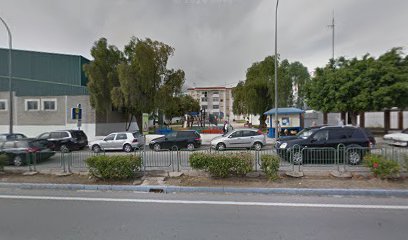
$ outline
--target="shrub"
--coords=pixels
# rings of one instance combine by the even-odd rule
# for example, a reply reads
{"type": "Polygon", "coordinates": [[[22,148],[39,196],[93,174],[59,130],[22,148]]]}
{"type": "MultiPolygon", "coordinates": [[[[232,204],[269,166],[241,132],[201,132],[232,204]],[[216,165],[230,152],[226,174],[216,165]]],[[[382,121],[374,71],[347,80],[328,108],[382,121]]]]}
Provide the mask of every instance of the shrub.
{"type": "Polygon", "coordinates": [[[192,154],[189,156],[190,166],[194,169],[196,169],[207,170],[209,158],[210,154],[196,152],[192,154]]]}
{"type": "Polygon", "coordinates": [[[280,159],[279,156],[275,155],[262,155],[261,158],[261,168],[265,173],[269,179],[274,180],[276,180],[279,176],[278,172],[279,172],[280,159]]]}
{"type": "Polygon", "coordinates": [[[101,155],[99,156],[94,156],[87,159],[86,163],[89,169],[90,174],[95,177],[103,179],[126,179],[134,177],[135,172],[140,171],[142,161],[140,157],[132,155],[124,156],[111,156],[101,155]]]}
{"type": "Polygon", "coordinates": [[[190,156],[190,164],[193,169],[199,169],[208,171],[212,176],[217,177],[226,177],[230,175],[238,176],[242,176],[244,175],[252,170],[252,158],[251,154],[247,153],[221,154],[219,153],[195,153],[190,156]]]}
{"type": "Polygon", "coordinates": [[[375,175],[381,178],[388,178],[397,176],[400,170],[400,167],[398,163],[392,160],[386,159],[384,156],[376,154],[369,154],[371,155],[366,155],[364,158],[365,165],[368,166],[375,175]]]}
{"type": "Polygon", "coordinates": [[[4,166],[7,165],[8,159],[7,155],[5,154],[0,154],[0,171],[3,171],[4,170],[4,166]]]}

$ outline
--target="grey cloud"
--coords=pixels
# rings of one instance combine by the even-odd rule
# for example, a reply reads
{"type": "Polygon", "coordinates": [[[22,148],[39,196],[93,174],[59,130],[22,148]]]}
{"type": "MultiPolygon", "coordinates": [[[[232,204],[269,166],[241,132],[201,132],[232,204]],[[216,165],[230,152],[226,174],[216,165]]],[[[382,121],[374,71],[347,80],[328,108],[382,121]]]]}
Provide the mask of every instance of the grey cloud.
{"type": "MultiPolygon", "coordinates": [[[[13,33],[14,47],[21,49],[78,54],[90,58],[89,51],[94,41],[101,37],[106,37],[110,43],[122,48],[132,36],[143,38],[147,37],[167,43],[177,49],[170,61],[170,66],[185,70],[188,85],[222,85],[244,79],[247,68],[255,61],[260,61],[274,52],[274,21],[275,1],[271,0],[89,0],[85,1],[77,0],[68,1],[60,0],[0,0],[0,15],[8,22],[13,33]]],[[[334,8],[336,19],[336,56],[344,55],[349,57],[360,56],[368,52],[376,56],[395,46],[407,47],[408,32],[403,30],[407,21],[408,1],[402,0],[341,0],[280,0],[278,20],[278,44],[280,57],[302,62],[312,70],[316,67],[326,64],[331,55],[331,31],[327,28],[334,8]]],[[[7,37],[0,27],[0,47],[7,47],[7,37]]]]}

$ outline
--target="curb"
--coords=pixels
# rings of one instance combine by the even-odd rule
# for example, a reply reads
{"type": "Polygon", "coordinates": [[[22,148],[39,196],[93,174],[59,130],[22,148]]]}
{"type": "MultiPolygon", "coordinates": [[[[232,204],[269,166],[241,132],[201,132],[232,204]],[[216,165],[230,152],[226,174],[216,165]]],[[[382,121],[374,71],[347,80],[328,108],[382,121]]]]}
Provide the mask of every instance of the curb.
{"type": "Polygon", "coordinates": [[[383,189],[316,189],[294,188],[246,188],[224,187],[192,187],[176,186],[154,185],[142,185],[138,186],[130,185],[96,185],[74,184],[48,184],[26,183],[0,183],[0,188],[40,189],[57,190],[91,190],[114,191],[125,191],[148,192],[152,192],[175,193],[179,192],[186,193],[235,193],[258,194],[274,194],[297,195],[316,195],[323,196],[321,195],[330,196],[336,195],[345,196],[364,196],[393,197],[408,197],[408,190],[399,190],[395,189],[391,190],[383,189]]]}

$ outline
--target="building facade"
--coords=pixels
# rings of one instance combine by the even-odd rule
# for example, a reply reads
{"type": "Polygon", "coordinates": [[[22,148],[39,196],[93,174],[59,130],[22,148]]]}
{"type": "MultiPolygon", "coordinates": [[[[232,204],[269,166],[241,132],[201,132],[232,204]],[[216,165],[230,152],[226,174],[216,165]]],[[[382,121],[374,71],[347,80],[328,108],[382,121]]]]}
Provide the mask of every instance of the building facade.
{"type": "MultiPolygon", "coordinates": [[[[78,129],[77,120],[73,120],[71,114],[72,108],[76,108],[80,103],[82,110],[82,119],[80,128],[85,131],[89,139],[108,134],[113,131],[122,131],[126,129],[126,117],[119,112],[111,111],[104,113],[98,113],[90,106],[90,100],[86,85],[88,81],[83,70],[83,65],[91,61],[81,56],[18,50],[12,50],[12,79],[13,111],[13,132],[19,132],[31,137],[39,136],[42,132],[65,129],[78,129]]],[[[8,49],[0,49],[0,132],[6,134],[9,130],[9,112],[10,108],[8,66],[8,49]]],[[[130,128],[136,128],[134,123],[130,128]]]]}
{"type": "Polygon", "coordinates": [[[208,114],[213,114],[221,119],[230,120],[232,121],[235,117],[232,110],[233,102],[232,92],[232,88],[222,87],[198,87],[192,88],[187,89],[190,96],[199,101],[200,108],[205,110],[208,114]]]}

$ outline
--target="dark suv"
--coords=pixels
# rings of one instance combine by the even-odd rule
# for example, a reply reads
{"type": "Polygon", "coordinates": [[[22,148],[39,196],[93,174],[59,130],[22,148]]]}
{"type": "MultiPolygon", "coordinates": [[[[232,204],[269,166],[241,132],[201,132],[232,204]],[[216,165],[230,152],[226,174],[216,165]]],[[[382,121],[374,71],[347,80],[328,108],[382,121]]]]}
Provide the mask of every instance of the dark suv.
{"type": "Polygon", "coordinates": [[[186,148],[189,150],[193,150],[201,146],[201,138],[200,134],[196,131],[192,130],[187,130],[185,131],[180,131],[172,132],[162,137],[154,139],[149,143],[149,147],[154,150],[158,151],[162,149],[179,149],[186,148]]]}
{"type": "Polygon", "coordinates": [[[49,148],[56,151],[58,150],[62,152],[68,152],[74,150],[80,150],[84,148],[88,145],[88,140],[86,134],[81,130],[59,130],[57,131],[47,132],[42,134],[37,137],[39,139],[47,139],[49,142],[49,148]]]}
{"type": "Polygon", "coordinates": [[[347,152],[346,160],[351,164],[358,164],[362,161],[363,156],[372,146],[372,141],[370,141],[370,137],[366,131],[362,128],[349,126],[327,126],[311,129],[311,132],[305,136],[294,139],[277,141],[276,147],[279,154],[287,159],[291,160],[296,164],[300,164],[307,161],[317,161],[322,158],[334,160],[337,150],[340,149],[339,146],[347,152]],[[353,149],[353,151],[347,151],[347,149],[353,149]]]}

